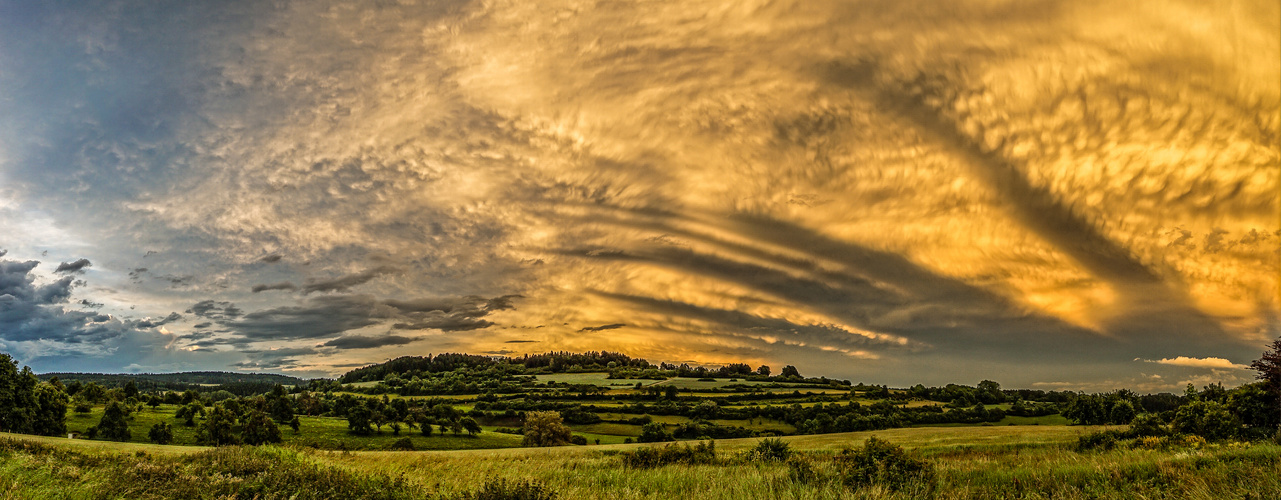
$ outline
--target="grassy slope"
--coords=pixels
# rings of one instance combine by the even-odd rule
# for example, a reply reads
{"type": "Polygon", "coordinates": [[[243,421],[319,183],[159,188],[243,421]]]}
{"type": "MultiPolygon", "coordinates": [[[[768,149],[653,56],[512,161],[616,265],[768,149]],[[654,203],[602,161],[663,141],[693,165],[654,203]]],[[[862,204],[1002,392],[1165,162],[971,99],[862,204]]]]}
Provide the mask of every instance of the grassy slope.
{"type": "MultiPolygon", "coordinates": [[[[856,445],[873,435],[910,448],[931,459],[939,468],[938,498],[1191,498],[1281,498],[1281,445],[1217,445],[1169,450],[1118,450],[1106,452],[1076,453],[1068,448],[1078,435],[1096,429],[1081,427],[1007,426],[991,427],[895,429],[875,432],[786,437],[794,448],[821,455],[856,445]]],[[[646,470],[625,469],[616,453],[648,444],[603,446],[428,452],[277,452],[286,463],[304,462],[352,474],[404,478],[401,489],[423,495],[469,491],[494,477],[539,479],[560,493],[560,498],[687,498],[695,491],[700,499],[835,498],[909,498],[869,489],[856,496],[832,482],[803,483],[790,480],[785,465],[771,464],[669,466],[646,470]]],[[[108,486],[121,479],[83,467],[69,469],[58,460],[12,453],[0,462],[0,498],[95,498],[98,491],[116,491],[108,486]]],[[[206,458],[195,448],[75,441],[24,436],[20,439],[102,451],[122,462],[145,460],[179,464],[206,458]],[[191,458],[136,458],[139,448],[152,455],[192,452],[191,458]]],[[[720,456],[730,458],[756,444],[755,439],[717,441],[720,456]]],[[[223,475],[210,480],[227,481],[223,475]]],[[[124,468],[129,472],[143,465],[124,468]]]]}

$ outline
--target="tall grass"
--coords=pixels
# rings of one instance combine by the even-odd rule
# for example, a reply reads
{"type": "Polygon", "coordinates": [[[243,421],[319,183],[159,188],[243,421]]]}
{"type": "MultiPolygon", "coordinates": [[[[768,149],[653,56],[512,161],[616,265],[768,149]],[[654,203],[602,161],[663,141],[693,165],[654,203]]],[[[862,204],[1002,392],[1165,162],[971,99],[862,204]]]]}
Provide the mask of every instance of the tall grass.
{"type": "Polygon", "coordinates": [[[625,454],[647,445],[441,452],[332,452],[287,448],[223,448],[176,455],[50,444],[67,440],[0,439],[0,498],[145,498],[422,498],[426,499],[501,498],[512,492],[563,499],[850,499],[909,499],[928,495],[940,499],[1018,498],[1281,499],[1281,445],[1232,443],[1079,452],[1074,449],[1080,430],[975,428],[932,428],[883,431],[874,434],[930,462],[935,472],[931,488],[901,488],[898,492],[877,483],[851,485],[841,479],[840,449],[859,449],[872,433],[785,438],[792,455],[787,461],[759,459],[760,439],[716,441],[716,460],[678,463],[642,468],[625,466],[625,454]],[[807,460],[816,472],[806,478],[793,474],[797,460],[807,460]]]}

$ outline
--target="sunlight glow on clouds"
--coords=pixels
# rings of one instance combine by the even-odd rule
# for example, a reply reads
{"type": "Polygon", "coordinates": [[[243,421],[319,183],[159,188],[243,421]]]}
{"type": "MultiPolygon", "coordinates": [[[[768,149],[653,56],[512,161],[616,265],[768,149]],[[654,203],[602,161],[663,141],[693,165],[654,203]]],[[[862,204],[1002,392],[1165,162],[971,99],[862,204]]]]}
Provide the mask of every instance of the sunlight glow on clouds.
{"type": "Polygon", "coordinates": [[[147,1],[21,3],[0,0],[0,150],[0,243],[15,287],[56,283],[58,263],[88,262],[56,302],[31,299],[0,312],[15,327],[0,331],[0,344],[40,369],[190,366],[328,374],[397,355],[452,351],[502,353],[608,349],[661,361],[796,364],[804,371],[885,383],[949,383],[994,378],[1009,386],[1136,384],[1173,388],[1189,368],[1237,369],[1281,330],[1281,13],[1274,1],[950,2],[859,1],[683,2],[489,1],[155,3],[147,1]],[[52,317],[66,328],[36,335],[33,325],[52,317]]]}

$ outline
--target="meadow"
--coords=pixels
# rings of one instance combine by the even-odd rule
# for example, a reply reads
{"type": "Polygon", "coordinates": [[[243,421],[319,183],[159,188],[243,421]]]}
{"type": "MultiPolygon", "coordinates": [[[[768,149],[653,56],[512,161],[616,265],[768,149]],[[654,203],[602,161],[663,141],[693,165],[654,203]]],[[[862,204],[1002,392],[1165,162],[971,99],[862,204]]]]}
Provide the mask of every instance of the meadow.
{"type": "Polygon", "coordinates": [[[1274,443],[1202,443],[1158,449],[1074,450],[1078,437],[1102,428],[1079,426],[910,427],[870,432],[783,437],[793,451],[816,464],[817,475],[799,476],[788,462],[755,459],[749,452],[760,439],[728,439],[715,442],[716,460],[709,463],[664,465],[647,469],[625,466],[625,455],[649,444],[445,451],[323,451],[289,446],[208,448],[76,440],[0,434],[0,498],[104,499],[109,498],[424,498],[443,499],[488,498],[476,494],[500,481],[534,481],[545,499],[666,499],[695,497],[702,499],[902,499],[926,496],[941,499],[1013,498],[1060,498],[1281,499],[1281,447],[1274,443]],[[833,456],[841,449],[858,447],[872,435],[900,446],[933,464],[938,473],[931,488],[896,492],[880,486],[854,489],[821,472],[834,468],[833,456]]]}

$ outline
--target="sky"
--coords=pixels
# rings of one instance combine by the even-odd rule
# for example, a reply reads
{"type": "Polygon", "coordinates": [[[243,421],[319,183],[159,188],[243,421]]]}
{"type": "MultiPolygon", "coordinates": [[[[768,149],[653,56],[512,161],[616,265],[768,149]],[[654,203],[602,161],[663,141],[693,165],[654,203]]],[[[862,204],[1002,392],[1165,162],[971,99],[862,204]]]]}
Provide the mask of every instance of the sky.
{"type": "Polygon", "coordinates": [[[0,0],[0,349],[38,371],[151,372],[225,369],[326,377],[402,355],[612,350],[660,363],[797,365],[802,374],[894,385],[996,382],[1038,389],[1176,391],[1189,383],[1238,385],[1254,379],[1248,366],[1281,331],[1281,5],[1274,1],[976,1],[866,0],[610,1],[43,1],[0,0]]]}

